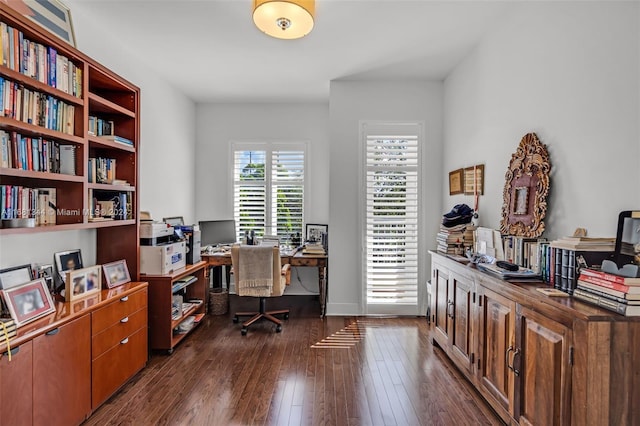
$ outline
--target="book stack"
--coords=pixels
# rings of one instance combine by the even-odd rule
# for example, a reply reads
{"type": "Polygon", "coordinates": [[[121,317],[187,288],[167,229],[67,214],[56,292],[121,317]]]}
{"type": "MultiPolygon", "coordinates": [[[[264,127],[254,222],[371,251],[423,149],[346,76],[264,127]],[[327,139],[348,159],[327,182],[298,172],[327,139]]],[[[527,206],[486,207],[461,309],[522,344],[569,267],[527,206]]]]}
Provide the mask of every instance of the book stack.
{"type": "Polygon", "coordinates": [[[303,255],[304,254],[311,255],[325,255],[325,251],[323,246],[321,242],[307,242],[304,246],[302,250],[303,255]]]}
{"type": "Polygon", "coordinates": [[[613,274],[598,270],[586,268],[582,270],[578,278],[577,287],[573,294],[576,298],[602,307],[625,316],[640,316],[640,277],[632,278],[613,274]]]}
{"type": "Polygon", "coordinates": [[[475,228],[472,224],[461,224],[450,227],[447,227],[443,225],[440,226],[440,230],[437,234],[437,252],[452,255],[464,255],[465,250],[473,247],[474,232],[475,228]]]}
{"type": "Polygon", "coordinates": [[[16,324],[13,319],[9,318],[0,318],[0,344],[4,344],[9,339],[16,336],[17,330],[16,324]]]}
{"type": "Polygon", "coordinates": [[[615,248],[615,238],[603,237],[576,237],[572,236],[570,237],[564,237],[552,242],[552,247],[578,251],[605,251],[612,252],[615,248]]]}

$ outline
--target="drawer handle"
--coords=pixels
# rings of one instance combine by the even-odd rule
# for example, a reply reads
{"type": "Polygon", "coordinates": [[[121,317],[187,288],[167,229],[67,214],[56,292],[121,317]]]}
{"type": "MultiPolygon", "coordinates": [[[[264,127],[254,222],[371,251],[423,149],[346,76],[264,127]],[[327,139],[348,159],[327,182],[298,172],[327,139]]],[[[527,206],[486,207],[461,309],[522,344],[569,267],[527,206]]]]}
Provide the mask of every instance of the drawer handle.
{"type": "Polygon", "coordinates": [[[121,300],[119,301],[123,302],[127,302],[129,298],[129,296],[125,296],[119,299],[121,300]]]}
{"type": "Polygon", "coordinates": [[[14,347],[16,348],[12,348],[10,351],[6,351],[1,355],[5,356],[9,355],[14,356],[19,352],[20,348],[21,347],[14,347]]]}
{"type": "Polygon", "coordinates": [[[51,336],[55,335],[59,333],[59,328],[55,328],[45,333],[46,334],[44,335],[51,336]]]}
{"type": "Polygon", "coordinates": [[[129,321],[129,317],[126,317],[122,319],[119,321],[122,323],[127,323],[129,321]]]}
{"type": "Polygon", "coordinates": [[[122,344],[123,344],[123,345],[128,343],[129,339],[128,337],[124,339],[119,343],[122,344]]]}

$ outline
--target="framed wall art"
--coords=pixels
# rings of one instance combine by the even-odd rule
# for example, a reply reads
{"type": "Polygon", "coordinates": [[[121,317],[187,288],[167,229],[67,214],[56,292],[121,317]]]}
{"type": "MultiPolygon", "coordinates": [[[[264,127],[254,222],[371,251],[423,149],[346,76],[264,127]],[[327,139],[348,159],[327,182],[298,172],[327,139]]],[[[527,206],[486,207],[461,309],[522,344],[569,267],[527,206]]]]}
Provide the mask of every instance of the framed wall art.
{"type": "Polygon", "coordinates": [[[58,0],[30,0],[10,1],[4,0],[5,3],[18,12],[74,47],[76,47],[76,43],[71,16],[70,9],[62,2],[58,0]]]}
{"type": "Polygon", "coordinates": [[[305,241],[316,242],[322,242],[322,235],[328,233],[328,225],[324,224],[306,224],[305,231],[305,241]]]}
{"type": "Polygon", "coordinates": [[[464,195],[483,195],[484,183],[484,165],[475,165],[475,166],[464,168],[464,195]]]}
{"type": "Polygon", "coordinates": [[[457,169],[449,173],[449,194],[451,195],[462,194],[464,187],[463,188],[464,182],[464,173],[463,169],[457,169]]]}
{"type": "Polygon", "coordinates": [[[22,285],[2,290],[2,294],[5,302],[10,313],[15,322],[17,327],[21,326],[51,313],[55,312],[55,307],[50,293],[43,278],[41,278],[22,285]]]}

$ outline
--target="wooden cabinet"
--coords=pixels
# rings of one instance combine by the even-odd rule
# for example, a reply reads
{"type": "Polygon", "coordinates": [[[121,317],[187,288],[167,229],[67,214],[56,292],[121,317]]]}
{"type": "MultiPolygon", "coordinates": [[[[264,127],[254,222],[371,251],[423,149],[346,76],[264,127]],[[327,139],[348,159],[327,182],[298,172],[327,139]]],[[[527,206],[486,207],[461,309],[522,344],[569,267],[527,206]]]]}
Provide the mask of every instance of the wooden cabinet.
{"type": "Polygon", "coordinates": [[[636,425],[640,416],[637,396],[640,391],[640,318],[622,316],[571,298],[550,298],[535,290],[543,283],[511,283],[503,281],[436,253],[431,253],[434,294],[432,301],[433,341],[439,345],[506,423],[528,425],[636,425]],[[462,315],[463,320],[456,324],[462,315]]]}
{"type": "Polygon", "coordinates": [[[124,383],[137,372],[145,366],[148,354],[147,345],[147,288],[143,288],[123,297],[116,298],[107,305],[91,312],[92,331],[92,409],[96,408],[110,396],[124,383]]]}
{"type": "Polygon", "coordinates": [[[55,328],[33,339],[33,424],[38,425],[44,424],[66,426],[80,423],[91,413],[91,341],[90,337],[91,323],[89,315],[84,315],[65,324],[55,328]]]}
{"type": "Polygon", "coordinates": [[[474,304],[476,296],[475,291],[475,285],[471,277],[451,271],[434,262],[432,278],[433,291],[432,306],[434,329],[433,339],[448,352],[450,356],[459,367],[471,372],[473,368],[475,340],[475,325],[474,304]]]}
{"type": "Polygon", "coordinates": [[[171,274],[163,275],[145,275],[145,279],[149,282],[149,338],[151,349],[166,350],[171,353],[176,345],[189,334],[174,331],[184,320],[193,315],[206,312],[208,287],[205,277],[205,260],[193,265],[189,265],[171,274]],[[172,297],[177,294],[182,295],[185,302],[192,300],[200,300],[200,304],[185,311],[172,318],[172,297]],[[176,281],[188,276],[195,276],[195,281],[185,287],[177,288],[176,281]]]}
{"type": "Polygon", "coordinates": [[[33,348],[32,342],[28,341],[21,345],[16,347],[12,347],[12,351],[11,362],[7,352],[3,353],[0,357],[0,425],[8,425],[19,426],[32,424],[33,414],[33,401],[32,397],[33,387],[33,383],[31,379],[33,372],[33,364],[32,360],[33,348]]]}

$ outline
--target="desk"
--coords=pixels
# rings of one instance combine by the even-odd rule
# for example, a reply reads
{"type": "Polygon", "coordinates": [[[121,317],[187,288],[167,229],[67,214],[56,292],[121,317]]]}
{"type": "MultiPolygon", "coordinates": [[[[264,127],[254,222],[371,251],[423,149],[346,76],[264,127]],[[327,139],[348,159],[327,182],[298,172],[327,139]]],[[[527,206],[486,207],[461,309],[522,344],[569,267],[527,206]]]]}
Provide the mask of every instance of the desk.
{"type": "MultiPolygon", "coordinates": [[[[314,267],[318,269],[319,279],[319,295],[321,311],[321,318],[325,316],[328,284],[327,282],[328,272],[328,257],[325,255],[306,255],[299,252],[289,255],[281,254],[282,262],[288,263],[293,267],[314,267]]],[[[202,260],[207,261],[207,272],[214,266],[231,266],[232,263],[230,251],[226,253],[202,254],[202,260]]]]}

